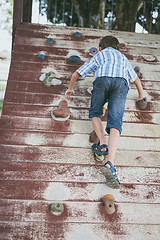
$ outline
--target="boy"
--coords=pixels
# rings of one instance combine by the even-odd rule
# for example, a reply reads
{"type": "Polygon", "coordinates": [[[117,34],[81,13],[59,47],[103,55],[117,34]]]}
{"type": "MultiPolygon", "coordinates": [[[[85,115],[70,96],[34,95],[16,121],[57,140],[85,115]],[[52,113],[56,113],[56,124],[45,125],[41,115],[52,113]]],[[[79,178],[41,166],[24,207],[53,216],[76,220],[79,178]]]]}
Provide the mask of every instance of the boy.
{"type": "Polygon", "coordinates": [[[119,188],[120,184],[117,176],[115,168],[113,167],[117,148],[119,139],[122,129],[122,120],[124,112],[126,100],[129,88],[129,80],[135,83],[137,89],[140,97],[136,100],[140,100],[145,97],[142,86],[140,80],[131,65],[127,59],[123,54],[119,52],[119,43],[118,39],[112,36],[106,36],[101,39],[99,45],[99,52],[74,72],[71,78],[68,89],[65,93],[65,98],[70,98],[70,94],[74,94],[73,88],[75,83],[79,76],[83,77],[92,72],[93,70],[95,73],[91,101],[91,106],[89,112],[89,118],[91,118],[94,129],[100,141],[98,144],[93,144],[92,151],[97,153],[101,155],[108,154],[108,160],[106,164],[102,167],[102,172],[106,177],[107,183],[109,187],[115,188],[119,188]],[[108,142],[108,147],[106,144],[105,136],[102,123],[101,118],[103,114],[103,107],[106,102],[108,102],[108,110],[106,131],[109,135],[108,142]]]}

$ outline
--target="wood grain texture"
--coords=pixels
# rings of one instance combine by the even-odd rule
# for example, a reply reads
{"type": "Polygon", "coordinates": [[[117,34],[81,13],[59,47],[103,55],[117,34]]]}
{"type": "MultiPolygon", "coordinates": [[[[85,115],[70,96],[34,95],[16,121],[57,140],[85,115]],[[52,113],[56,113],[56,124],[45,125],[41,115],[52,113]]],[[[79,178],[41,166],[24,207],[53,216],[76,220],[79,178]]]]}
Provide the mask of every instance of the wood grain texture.
{"type": "MultiPolygon", "coordinates": [[[[159,208],[160,204],[160,109],[160,90],[159,86],[160,78],[160,37],[156,35],[79,28],[59,27],[22,23],[17,29],[7,87],[0,125],[0,240],[52,240],[77,240],[81,239],[94,240],[118,239],[129,240],[159,240],[160,224],[159,208]],[[120,51],[130,60],[133,67],[140,66],[141,80],[149,103],[145,110],[141,110],[136,107],[135,102],[138,96],[135,86],[131,84],[126,104],[123,122],[123,129],[116,156],[115,164],[121,184],[120,190],[115,190],[107,187],[105,178],[100,171],[107,158],[102,162],[98,162],[91,150],[91,144],[88,140],[93,129],[91,122],[88,118],[90,103],[92,84],[94,77],[92,73],[83,78],[78,80],[75,86],[75,95],[67,102],[71,113],[70,119],[65,122],[54,121],[51,117],[51,111],[57,108],[60,101],[64,99],[64,94],[72,74],[80,65],[69,65],[66,60],[71,55],[79,55],[83,62],[91,58],[89,51],[91,47],[98,47],[99,39],[105,35],[115,35],[121,43],[126,43],[126,48],[120,51]],[[116,199],[116,212],[112,215],[106,215],[101,199],[107,193],[113,194],[116,199]],[[46,88],[39,79],[41,74],[53,70],[56,74],[56,78],[61,80],[61,84],[46,88]],[[49,211],[49,205],[56,202],[61,202],[64,206],[64,212],[59,215],[55,215],[49,211]],[[46,53],[46,58],[42,60],[37,58],[38,53],[46,53]],[[54,41],[53,46],[47,43],[48,37],[53,37],[54,41]],[[81,32],[80,38],[75,38],[74,34],[77,30],[81,32]]],[[[107,111],[102,120],[105,128],[107,118],[107,111]]]]}

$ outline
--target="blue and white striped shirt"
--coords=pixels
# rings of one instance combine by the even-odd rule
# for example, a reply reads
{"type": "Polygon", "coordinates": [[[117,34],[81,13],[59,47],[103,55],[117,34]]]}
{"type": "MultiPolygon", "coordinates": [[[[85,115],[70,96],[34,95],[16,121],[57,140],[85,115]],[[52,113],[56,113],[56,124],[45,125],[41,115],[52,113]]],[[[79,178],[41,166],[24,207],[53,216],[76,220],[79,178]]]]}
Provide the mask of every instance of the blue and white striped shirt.
{"type": "Polygon", "coordinates": [[[95,72],[94,78],[105,76],[112,77],[121,77],[126,79],[129,85],[129,80],[133,83],[136,79],[137,75],[134,70],[127,58],[121,53],[117,50],[110,47],[108,47],[99,52],[88,61],[79,68],[76,71],[83,77],[92,72],[95,72]]]}

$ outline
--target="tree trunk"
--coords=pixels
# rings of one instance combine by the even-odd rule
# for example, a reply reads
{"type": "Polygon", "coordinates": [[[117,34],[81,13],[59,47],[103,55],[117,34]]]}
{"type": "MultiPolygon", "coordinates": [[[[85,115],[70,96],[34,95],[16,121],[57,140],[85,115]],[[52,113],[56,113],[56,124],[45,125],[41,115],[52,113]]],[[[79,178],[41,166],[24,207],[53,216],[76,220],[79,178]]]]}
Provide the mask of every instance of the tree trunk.
{"type": "Polygon", "coordinates": [[[72,0],[72,2],[74,6],[74,8],[80,21],[80,26],[84,27],[88,27],[97,28],[98,22],[100,15],[99,17],[99,12],[100,4],[101,0],[89,0],[91,1],[84,0],[78,1],[80,0],[72,0]]]}
{"type": "Polygon", "coordinates": [[[32,12],[32,0],[23,0],[23,22],[31,22],[32,12]]]}
{"type": "Polygon", "coordinates": [[[120,31],[127,31],[134,32],[135,30],[135,26],[137,13],[139,6],[141,2],[141,0],[116,0],[115,11],[116,16],[115,27],[117,29],[120,31]]]}

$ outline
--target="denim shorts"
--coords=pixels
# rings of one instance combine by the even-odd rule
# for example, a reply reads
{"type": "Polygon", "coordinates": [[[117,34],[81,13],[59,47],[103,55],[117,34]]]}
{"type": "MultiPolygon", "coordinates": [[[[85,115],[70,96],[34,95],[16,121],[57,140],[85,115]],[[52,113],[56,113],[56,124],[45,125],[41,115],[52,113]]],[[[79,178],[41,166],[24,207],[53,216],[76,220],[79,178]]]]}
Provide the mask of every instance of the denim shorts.
{"type": "Polygon", "coordinates": [[[112,78],[114,77],[98,77],[93,83],[93,87],[91,100],[91,104],[89,112],[89,118],[97,117],[102,118],[103,112],[103,108],[104,104],[108,102],[108,108],[107,121],[106,132],[110,134],[110,128],[114,128],[118,129],[121,134],[122,128],[122,122],[125,106],[126,101],[129,88],[127,81],[123,78],[118,77],[112,78]]]}

